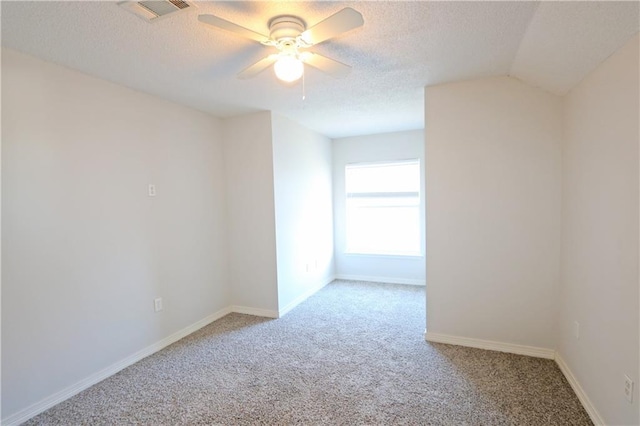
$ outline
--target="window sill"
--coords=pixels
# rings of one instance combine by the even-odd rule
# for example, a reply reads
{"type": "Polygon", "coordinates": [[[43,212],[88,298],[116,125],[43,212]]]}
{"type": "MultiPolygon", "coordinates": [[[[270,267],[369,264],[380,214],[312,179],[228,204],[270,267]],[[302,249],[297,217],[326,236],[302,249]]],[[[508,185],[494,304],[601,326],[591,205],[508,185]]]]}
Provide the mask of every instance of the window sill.
{"type": "Polygon", "coordinates": [[[420,254],[394,254],[372,253],[345,252],[343,254],[348,257],[360,257],[383,258],[388,258],[406,260],[420,260],[424,259],[424,255],[420,254]]]}

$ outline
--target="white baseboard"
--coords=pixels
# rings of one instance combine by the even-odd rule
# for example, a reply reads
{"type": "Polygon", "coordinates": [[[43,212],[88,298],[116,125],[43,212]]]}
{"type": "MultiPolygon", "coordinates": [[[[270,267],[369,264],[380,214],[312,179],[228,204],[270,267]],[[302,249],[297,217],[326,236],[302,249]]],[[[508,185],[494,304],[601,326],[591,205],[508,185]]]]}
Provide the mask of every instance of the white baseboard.
{"type": "Polygon", "coordinates": [[[520,345],[477,339],[449,335],[436,333],[425,332],[425,339],[430,342],[442,343],[484,349],[555,360],[561,371],[567,380],[581,403],[587,412],[593,423],[597,426],[606,424],[566,363],[558,352],[550,349],[520,345]]]}
{"type": "Polygon", "coordinates": [[[320,284],[313,287],[309,289],[301,295],[285,306],[284,308],[279,310],[279,317],[283,316],[289,312],[301,303],[336,279],[332,276],[328,278],[321,281],[320,284]]]}
{"type": "Polygon", "coordinates": [[[560,369],[569,383],[591,419],[596,426],[605,425],[605,423],[593,404],[568,366],[559,353],[556,352],[555,360],[560,369]]]}
{"type": "Polygon", "coordinates": [[[279,318],[278,311],[255,308],[243,306],[234,305],[230,308],[232,312],[256,316],[271,318],[279,318]]]}
{"type": "Polygon", "coordinates": [[[551,349],[514,344],[486,340],[449,335],[436,333],[425,332],[425,340],[431,342],[442,343],[476,348],[503,352],[542,358],[551,359],[555,359],[555,350],[551,349]]]}
{"type": "Polygon", "coordinates": [[[0,423],[5,426],[9,426],[18,425],[65,400],[113,375],[127,367],[157,352],[218,319],[219,319],[232,312],[230,308],[224,308],[151,345],[72,385],[32,405],[2,420],[0,423]]]}
{"type": "Polygon", "coordinates": [[[380,283],[403,284],[411,285],[424,286],[425,284],[425,280],[412,279],[389,277],[366,276],[354,275],[344,275],[340,274],[335,276],[335,280],[336,279],[372,282],[380,283]]]}

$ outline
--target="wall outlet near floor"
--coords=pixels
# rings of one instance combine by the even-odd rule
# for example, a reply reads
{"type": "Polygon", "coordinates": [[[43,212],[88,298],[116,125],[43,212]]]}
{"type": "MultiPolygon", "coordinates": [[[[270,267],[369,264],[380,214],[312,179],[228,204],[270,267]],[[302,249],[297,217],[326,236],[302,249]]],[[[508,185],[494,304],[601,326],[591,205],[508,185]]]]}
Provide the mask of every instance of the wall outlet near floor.
{"type": "Polygon", "coordinates": [[[626,375],[623,377],[625,378],[625,382],[624,391],[626,399],[631,403],[633,402],[633,398],[634,382],[626,375]]]}
{"type": "Polygon", "coordinates": [[[574,335],[577,340],[579,339],[580,335],[580,324],[578,321],[574,321],[574,335]]]}
{"type": "Polygon", "coordinates": [[[155,312],[158,312],[163,310],[162,298],[157,298],[155,299],[154,300],[154,306],[155,312]]]}
{"type": "Polygon", "coordinates": [[[149,184],[148,187],[148,195],[152,197],[156,196],[156,186],[153,184],[149,184]]]}

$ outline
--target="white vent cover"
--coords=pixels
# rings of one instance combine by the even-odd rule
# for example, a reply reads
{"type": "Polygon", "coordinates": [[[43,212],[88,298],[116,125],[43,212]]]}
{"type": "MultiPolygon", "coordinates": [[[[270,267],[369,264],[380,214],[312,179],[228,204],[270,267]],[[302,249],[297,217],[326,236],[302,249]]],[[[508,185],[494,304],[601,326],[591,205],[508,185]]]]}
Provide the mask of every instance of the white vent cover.
{"type": "Polygon", "coordinates": [[[119,6],[148,22],[154,22],[160,19],[194,7],[192,2],[181,0],[150,0],[146,1],[122,1],[118,3],[119,6]]]}

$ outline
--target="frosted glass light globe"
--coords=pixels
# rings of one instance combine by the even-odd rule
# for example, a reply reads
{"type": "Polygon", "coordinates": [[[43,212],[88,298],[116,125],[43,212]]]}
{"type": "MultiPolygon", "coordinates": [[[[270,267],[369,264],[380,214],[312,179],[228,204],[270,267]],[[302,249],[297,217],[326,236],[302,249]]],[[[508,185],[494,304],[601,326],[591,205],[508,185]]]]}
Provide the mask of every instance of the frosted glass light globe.
{"type": "Polygon", "coordinates": [[[277,78],[283,81],[288,82],[292,82],[297,80],[302,77],[303,71],[303,63],[295,57],[291,56],[283,56],[278,59],[274,65],[274,71],[277,78]]]}

